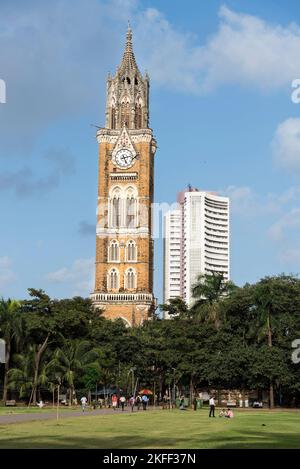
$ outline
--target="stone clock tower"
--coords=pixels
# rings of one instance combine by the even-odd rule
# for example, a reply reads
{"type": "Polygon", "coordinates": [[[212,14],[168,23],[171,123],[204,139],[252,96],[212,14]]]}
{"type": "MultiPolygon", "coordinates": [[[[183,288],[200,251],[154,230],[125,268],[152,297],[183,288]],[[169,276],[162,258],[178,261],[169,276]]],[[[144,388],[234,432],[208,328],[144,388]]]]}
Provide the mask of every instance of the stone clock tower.
{"type": "Polygon", "coordinates": [[[121,63],[113,77],[107,76],[106,120],[105,127],[98,130],[97,137],[99,148],[98,201],[96,239],[96,263],[95,288],[92,298],[94,306],[101,309],[105,317],[111,319],[122,318],[128,326],[139,325],[151,317],[154,310],[155,302],[153,295],[153,243],[151,231],[151,205],[153,201],[154,159],[156,144],[152,131],[149,127],[149,78],[147,74],[143,77],[138,69],[132,47],[132,32],[129,26],[127,33],[125,49],[121,63]]]}

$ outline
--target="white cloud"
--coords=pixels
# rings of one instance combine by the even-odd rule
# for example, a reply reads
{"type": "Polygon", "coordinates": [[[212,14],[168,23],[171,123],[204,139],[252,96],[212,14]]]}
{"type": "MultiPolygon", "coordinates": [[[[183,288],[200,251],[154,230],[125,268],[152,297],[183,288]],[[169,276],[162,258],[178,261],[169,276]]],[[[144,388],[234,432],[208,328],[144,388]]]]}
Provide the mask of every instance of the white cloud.
{"type": "Polygon", "coordinates": [[[290,118],[279,124],[272,142],[275,163],[279,166],[289,171],[300,171],[300,118],[290,118]]]}
{"type": "Polygon", "coordinates": [[[287,264],[294,265],[298,265],[299,267],[300,261],[300,248],[298,247],[296,248],[291,248],[287,249],[280,254],[280,260],[285,263],[287,264]]]}
{"type": "Polygon", "coordinates": [[[256,199],[257,197],[253,191],[250,187],[246,186],[237,187],[232,185],[227,187],[224,191],[219,191],[230,198],[230,204],[232,212],[237,213],[248,215],[254,212],[256,213],[257,202],[256,199]]]}
{"type": "Polygon", "coordinates": [[[131,18],[134,34],[134,47],[141,70],[147,67],[152,81],[169,87],[181,92],[202,93],[224,84],[239,84],[269,90],[284,86],[290,87],[291,81],[300,76],[300,29],[294,24],[283,26],[273,24],[254,16],[235,12],[224,6],[219,11],[219,28],[201,45],[196,35],[176,29],[159,10],[152,8],[143,9],[138,0],[89,0],[87,9],[84,0],[73,0],[71,9],[66,0],[53,0],[49,2],[28,1],[18,3],[17,16],[15,3],[0,4],[0,36],[1,50],[0,61],[1,77],[7,83],[7,104],[1,108],[0,121],[0,135],[2,152],[5,157],[7,148],[20,150],[31,148],[38,136],[50,125],[57,120],[89,114],[103,116],[94,96],[99,96],[99,87],[109,70],[114,71],[119,61],[124,42],[127,18],[131,18]]]}
{"type": "Polygon", "coordinates": [[[0,288],[2,288],[16,279],[16,276],[12,268],[12,260],[7,256],[3,256],[5,257],[0,257],[0,288]]]}
{"type": "Polygon", "coordinates": [[[94,273],[94,258],[89,258],[85,259],[78,259],[74,261],[70,267],[63,267],[53,272],[48,273],[46,278],[49,282],[59,284],[66,284],[73,289],[73,295],[87,295],[91,292],[93,287],[94,273]]]}
{"type": "Polygon", "coordinates": [[[292,186],[283,192],[278,194],[274,193],[261,194],[257,193],[249,186],[237,186],[231,185],[224,190],[218,191],[230,198],[232,212],[240,215],[249,216],[256,216],[260,215],[280,213],[286,206],[295,201],[300,202],[300,186],[292,186]]]}
{"type": "Polygon", "coordinates": [[[136,5],[135,1],[125,0],[73,0],[71,4],[64,0],[53,0],[49,2],[41,2],[34,0],[23,2],[0,2],[0,41],[1,47],[0,62],[1,78],[5,80],[7,87],[7,104],[0,109],[0,137],[3,156],[7,155],[6,149],[21,151],[24,156],[24,149],[31,149],[37,137],[50,125],[59,119],[81,116],[86,112],[101,113],[97,101],[101,96],[100,90],[109,69],[120,58],[118,50],[120,42],[125,40],[126,23],[136,5]]]}
{"type": "Polygon", "coordinates": [[[300,229],[300,208],[292,208],[289,212],[285,214],[269,228],[269,236],[275,241],[281,241],[288,230],[289,233],[291,229],[300,229]]]}
{"type": "Polygon", "coordinates": [[[196,39],[194,35],[177,31],[158,10],[151,8],[140,14],[137,24],[137,35],[141,52],[144,56],[144,64],[150,72],[153,79],[160,83],[181,91],[196,92],[205,92],[213,89],[217,86],[225,84],[236,84],[254,87],[264,90],[274,90],[281,87],[290,86],[292,81],[300,75],[300,27],[294,23],[286,26],[270,23],[256,16],[235,12],[223,5],[219,11],[220,22],[217,32],[208,38],[206,44],[196,44],[196,39]]]}

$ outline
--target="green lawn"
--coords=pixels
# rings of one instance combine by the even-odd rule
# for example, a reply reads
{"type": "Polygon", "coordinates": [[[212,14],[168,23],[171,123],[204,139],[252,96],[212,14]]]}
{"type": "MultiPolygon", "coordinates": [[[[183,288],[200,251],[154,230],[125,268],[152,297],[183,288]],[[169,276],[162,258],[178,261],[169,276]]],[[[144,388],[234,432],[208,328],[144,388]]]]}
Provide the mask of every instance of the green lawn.
{"type": "Polygon", "coordinates": [[[4,425],[0,425],[0,448],[172,448],[300,448],[300,412],[266,411],[236,411],[234,419],[208,418],[207,411],[203,410],[195,412],[190,410],[184,412],[176,410],[154,411],[134,413],[127,412],[123,414],[76,417],[64,418],[58,424],[55,420],[41,421],[4,425]]]}

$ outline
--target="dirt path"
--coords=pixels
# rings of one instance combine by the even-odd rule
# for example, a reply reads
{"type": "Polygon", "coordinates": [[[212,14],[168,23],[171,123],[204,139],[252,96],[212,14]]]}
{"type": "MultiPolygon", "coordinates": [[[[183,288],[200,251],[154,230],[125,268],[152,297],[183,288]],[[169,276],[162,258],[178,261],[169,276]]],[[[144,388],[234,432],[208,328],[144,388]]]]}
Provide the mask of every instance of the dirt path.
{"type": "MultiPolygon", "coordinates": [[[[57,418],[56,410],[52,411],[37,413],[19,414],[1,415],[0,418],[0,425],[23,422],[32,421],[49,420],[57,418]]],[[[117,408],[117,410],[109,409],[100,409],[98,410],[87,410],[83,413],[82,410],[68,411],[63,411],[59,413],[59,419],[63,419],[67,418],[78,417],[92,416],[112,414],[118,414],[123,412],[117,408]]],[[[124,410],[124,413],[128,413],[131,412],[131,408],[124,410]]],[[[138,411],[142,413],[142,410],[138,411]]],[[[133,412],[137,412],[136,410],[133,412]]]]}

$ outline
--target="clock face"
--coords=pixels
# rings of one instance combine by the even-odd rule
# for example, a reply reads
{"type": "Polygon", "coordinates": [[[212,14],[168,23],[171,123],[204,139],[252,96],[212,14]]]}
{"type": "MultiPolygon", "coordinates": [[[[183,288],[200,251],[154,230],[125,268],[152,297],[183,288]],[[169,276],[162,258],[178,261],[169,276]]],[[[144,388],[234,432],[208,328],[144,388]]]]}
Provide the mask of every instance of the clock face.
{"type": "Polygon", "coordinates": [[[126,168],[130,167],[133,163],[134,158],[130,150],[128,149],[122,149],[118,151],[115,156],[115,163],[121,168],[126,168]]]}

